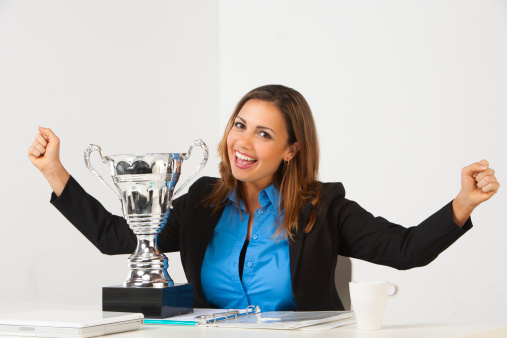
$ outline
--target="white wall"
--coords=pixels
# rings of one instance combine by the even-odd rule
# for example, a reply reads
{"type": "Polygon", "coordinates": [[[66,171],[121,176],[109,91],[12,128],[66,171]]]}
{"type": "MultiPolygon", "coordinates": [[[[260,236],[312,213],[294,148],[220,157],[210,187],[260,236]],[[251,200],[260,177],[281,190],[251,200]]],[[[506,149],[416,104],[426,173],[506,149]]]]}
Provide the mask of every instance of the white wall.
{"type": "MultiPolygon", "coordinates": [[[[61,139],[61,158],[70,173],[112,212],[121,214],[120,205],[115,196],[89,173],[84,165],[83,154],[89,143],[100,144],[105,154],[159,152],[186,152],[192,141],[201,137],[210,147],[211,158],[202,175],[217,175],[216,147],[218,135],[218,2],[206,0],[182,1],[85,1],[0,1],[0,101],[3,159],[1,169],[3,192],[0,196],[2,232],[0,295],[2,302],[14,300],[82,304],[101,304],[101,287],[122,283],[127,274],[127,255],[114,257],[104,256],[87,241],[49,202],[51,189],[41,174],[32,165],[25,154],[40,125],[52,128],[61,139]]],[[[178,254],[170,254],[170,273],[177,282],[185,282],[178,254]]],[[[200,164],[201,152],[195,149],[190,160],[183,166],[182,181],[200,164]]],[[[108,175],[95,152],[94,162],[101,172],[108,175]]]]}
{"type": "MultiPolygon", "coordinates": [[[[39,125],[53,128],[62,140],[62,162],[84,187],[112,212],[121,213],[116,198],[87,172],[83,162],[83,152],[90,142],[100,145],[106,154],[129,152],[185,152],[191,140],[203,138],[214,152],[228,117],[241,96],[254,87],[269,83],[281,83],[298,89],[308,99],[317,120],[322,153],[321,180],[343,182],[350,197],[372,212],[407,226],[414,226],[453,198],[458,193],[460,168],[474,161],[487,158],[503,183],[507,162],[502,150],[507,140],[504,131],[507,102],[507,48],[504,42],[507,31],[507,4],[502,1],[301,1],[287,0],[267,1],[209,0],[179,1],[26,1],[0,0],[0,107],[4,162],[0,169],[4,194],[0,195],[2,231],[0,299],[83,304],[100,304],[101,287],[121,283],[126,275],[126,256],[112,257],[103,256],[48,203],[50,188],[25,156],[39,125]]],[[[354,260],[354,279],[387,280],[401,283],[401,296],[389,302],[385,318],[425,321],[470,321],[484,323],[505,323],[507,272],[503,257],[507,257],[505,195],[501,192],[473,213],[474,228],[428,267],[401,272],[354,260]]],[[[176,281],[185,281],[177,253],[170,255],[170,273],[176,281]]],[[[217,175],[217,160],[213,155],[202,175],[217,175]]],[[[183,170],[189,175],[199,161],[198,150],[183,170]]]]}
{"type": "MultiPolygon", "coordinates": [[[[373,213],[406,226],[416,225],[455,197],[460,189],[460,168],[484,158],[489,160],[499,179],[504,181],[507,162],[503,149],[506,144],[507,72],[507,3],[503,1],[328,1],[318,0],[304,1],[284,0],[272,1],[220,0],[220,103],[221,125],[224,126],[237,101],[248,91],[259,85],[274,83],[288,85],[300,91],[308,100],[316,119],[321,145],[321,180],[326,181],[342,181],[349,197],[373,213]]],[[[357,280],[386,280],[400,283],[400,296],[389,301],[385,318],[432,321],[464,321],[505,324],[507,295],[506,236],[506,198],[503,190],[473,213],[474,228],[429,266],[408,271],[401,271],[353,260],[353,278],[357,280]]]]}

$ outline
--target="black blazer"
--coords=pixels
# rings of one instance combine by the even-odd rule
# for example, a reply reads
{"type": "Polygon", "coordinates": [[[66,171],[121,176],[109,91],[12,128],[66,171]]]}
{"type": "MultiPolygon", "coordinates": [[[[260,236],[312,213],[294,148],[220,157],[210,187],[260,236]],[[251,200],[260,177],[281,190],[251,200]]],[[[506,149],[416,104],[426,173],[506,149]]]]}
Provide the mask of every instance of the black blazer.
{"type": "MultiPolygon", "coordinates": [[[[346,199],[342,183],[324,183],[323,203],[324,207],[317,218],[313,230],[306,235],[304,231],[312,208],[311,204],[305,204],[300,213],[298,229],[289,246],[292,287],[297,311],[326,310],[344,310],[335,286],[335,271],[338,254],[400,269],[407,269],[426,265],[472,227],[470,217],[462,228],[454,223],[451,202],[416,227],[406,228],[370,214],[355,202],[346,199]]],[[[224,207],[213,214],[210,209],[203,206],[202,201],[212,190],[217,178],[203,177],[194,183],[186,194],[175,200],[167,223],[157,238],[159,247],[162,252],[181,252],[181,259],[188,282],[194,284],[194,306],[198,308],[215,307],[205,301],[201,283],[200,272],[206,250],[224,207]]],[[[84,235],[104,254],[132,254],[138,242],[123,217],[112,215],[95,199],[91,196],[71,177],[60,196],[52,195],[51,203],[84,235]]]]}

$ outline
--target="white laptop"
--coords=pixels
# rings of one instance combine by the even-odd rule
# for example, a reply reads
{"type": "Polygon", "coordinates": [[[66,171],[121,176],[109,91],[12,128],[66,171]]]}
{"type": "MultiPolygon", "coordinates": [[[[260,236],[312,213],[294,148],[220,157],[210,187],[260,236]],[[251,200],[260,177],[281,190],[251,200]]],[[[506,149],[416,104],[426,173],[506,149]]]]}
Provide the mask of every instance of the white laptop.
{"type": "Polygon", "coordinates": [[[143,327],[144,316],[140,313],[128,313],[78,310],[49,310],[34,310],[0,315],[0,335],[17,336],[58,337],[92,337],[121,332],[135,330],[143,327]]]}

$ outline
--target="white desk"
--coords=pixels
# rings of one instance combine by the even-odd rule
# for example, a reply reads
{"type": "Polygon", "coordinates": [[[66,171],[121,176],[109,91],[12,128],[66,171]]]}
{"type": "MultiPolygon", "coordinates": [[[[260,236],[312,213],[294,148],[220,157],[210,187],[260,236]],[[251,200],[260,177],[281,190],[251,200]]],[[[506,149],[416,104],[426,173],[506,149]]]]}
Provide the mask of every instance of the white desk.
{"type": "MultiPolygon", "coordinates": [[[[143,329],[134,331],[104,336],[114,338],[168,338],[172,337],[201,338],[289,338],[307,337],[316,338],[434,338],[453,338],[457,337],[480,338],[507,338],[507,325],[452,324],[446,323],[427,323],[414,321],[400,323],[392,322],[384,322],[383,329],[375,331],[363,331],[357,330],[355,324],[325,331],[270,330],[261,330],[203,327],[166,325],[145,325],[143,329]]],[[[0,315],[9,312],[34,309],[62,309],[97,310],[101,307],[57,304],[23,303],[0,303],[0,315]]]]}
{"type": "Polygon", "coordinates": [[[355,324],[339,328],[323,331],[267,330],[236,329],[205,327],[177,326],[147,325],[141,330],[118,334],[114,337],[129,338],[162,338],[174,337],[199,338],[203,337],[210,338],[290,338],[304,337],[313,338],[430,338],[450,338],[467,336],[477,338],[488,338],[507,337],[507,326],[478,325],[440,324],[426,324],[414,323],[394,324],[386,323],[382,330],[372,331],[363,331],[357,330],[355,324]]]}

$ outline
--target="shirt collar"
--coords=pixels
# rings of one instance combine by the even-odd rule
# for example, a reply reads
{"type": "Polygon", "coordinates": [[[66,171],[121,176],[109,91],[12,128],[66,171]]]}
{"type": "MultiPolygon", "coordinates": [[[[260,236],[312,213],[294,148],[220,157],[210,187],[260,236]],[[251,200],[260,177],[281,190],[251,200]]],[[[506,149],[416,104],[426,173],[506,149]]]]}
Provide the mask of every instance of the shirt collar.
{"type": "MultiPolygon", "coordinates": [[[[271,203],[277,209],[279,205],[279,200],[280,194],[279,190],[272,184],[261,191],[260,190],[258,197],[261,207],[265,207],[271,203]]],[[[236,191],[235,189],[228,194],[227,199],[235,205],[237,206],[236,191]]],[[[242,210],[246,212],[246,209],[243,201],[240,201],[240,206],[239,206],[242,210]]]]}
{"type": "Polygon", "coordinates": [[[278,208],[279,204],[279,200],[280,194],[279,190],[273,185],[275,184],[271,184],[271,185],[264,189],[259,193],[259,201],[263,207],[268,204],[270,203],[276,208],[278,208]]]}
{"type": "MultiPolygon", "coordinates": [[[[228,199],[228,203],[232,203],[237,207],[238,207],[237,202],[238,200],[236,192],[236,189],[233,189],[228,195],[226,199],[226,202],[228,199]]],[[[246,208],[242,200],[239,200],[240,204],[239,207],[245,214],[246,212],[246,208]]]]}

